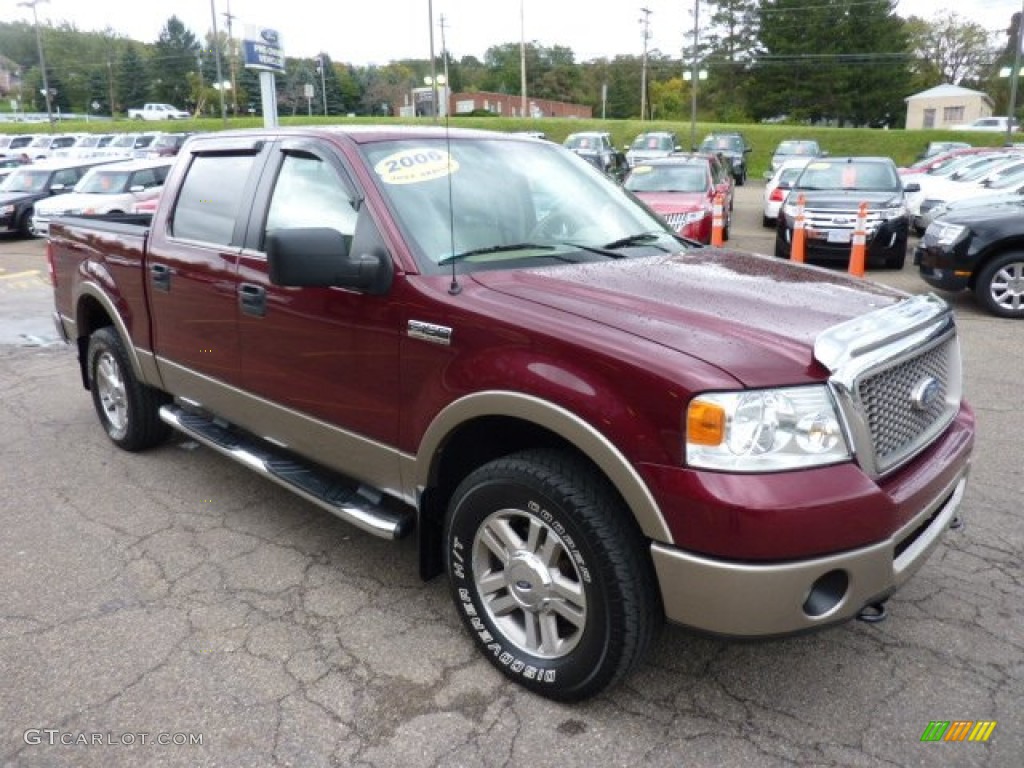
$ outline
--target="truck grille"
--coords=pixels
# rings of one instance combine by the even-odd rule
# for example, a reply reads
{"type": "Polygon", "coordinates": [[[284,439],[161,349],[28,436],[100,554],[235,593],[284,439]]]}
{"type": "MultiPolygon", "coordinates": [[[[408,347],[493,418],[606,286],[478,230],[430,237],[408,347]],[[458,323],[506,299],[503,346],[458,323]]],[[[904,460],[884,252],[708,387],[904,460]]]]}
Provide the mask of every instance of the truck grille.
{"type": "Polygon", "coordinates": [[[905,457],[914,453],[927,442],[938,428],[944,427],[955,412],[949,401],[950,366],[955,360],[955,343],[953,339],[947,339],[941,344],[885,370],[869,374],[857,382],[857,390],[869,432],[877,466],[881,472],[891,467],[905,457]],[[927,402],[921,402],[924,393],[915,391],[926,382],[936,382],[929,389],[927,402]]]}
{"type": "MultiPolygon", "coordinates": [[[[808,229],[821,231],[836,230],[848,230],[852,232],[855,228],[858,210],[854,209],[850,210],[822,209],[805,209],[805,225],[808,229]]],[[[884,221],[880,211],[868,209],[865,220],[865,233],[874,233],[884,221]]]]}
{"type": "Polygon", "coordinates": [[[815,358],[832,372],[829,382],[844,420],[857,460],[869,475],[877,477],[897,469],[929,446],[954,419],[960,407],[962,380],[960,352],[953,312],[946,303],[934,295],[915,296],[823,331],[815,341],[815,358]]]}

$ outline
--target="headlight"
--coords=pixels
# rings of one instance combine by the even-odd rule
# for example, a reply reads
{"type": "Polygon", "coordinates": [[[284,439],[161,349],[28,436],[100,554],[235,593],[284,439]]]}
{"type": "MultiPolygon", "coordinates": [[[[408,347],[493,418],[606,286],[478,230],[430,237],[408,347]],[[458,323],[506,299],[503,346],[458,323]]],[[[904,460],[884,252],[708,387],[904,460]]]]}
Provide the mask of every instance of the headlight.
{"type": "Polygon", "coordinates": [[[893,206],[882,209],[881,213],[883,220],[890,220],[908,216],[908,210],[906,206],[901,204],[897,206],[893,206]]]}
{"type": "Polygon", "coordinates": [[[702,220],[708,215],[708,211],[704,210],[699,210],[688,212],[682,214],[682,220],[684,225],[700,222],[702,220]]]}
{"type": "Polygon", "coordinates": [[[936,219],[928,228],[926,232],[926,237],[931,241],[940,246],[950,246],[963,237],[967,231],[967,227],[962,225],[946,224],[936,219]]]}
{"type": "Polygon", "coordinates": [[[3,216],[9,215],[13,213],[15,209],[15,205],[5,205],[0,207],[0,215],[5,215],[3,216]]]}
{"type": "Polygon", "coordinates": [[[686,456],[688,464],[695,467],[736,472],[765,472],[800,469],[831,464],[849,460],[851,456],[833,400],[826,386],[813,386],[703,394],[695,398],[688,407],[686,429],[686,456]]]}

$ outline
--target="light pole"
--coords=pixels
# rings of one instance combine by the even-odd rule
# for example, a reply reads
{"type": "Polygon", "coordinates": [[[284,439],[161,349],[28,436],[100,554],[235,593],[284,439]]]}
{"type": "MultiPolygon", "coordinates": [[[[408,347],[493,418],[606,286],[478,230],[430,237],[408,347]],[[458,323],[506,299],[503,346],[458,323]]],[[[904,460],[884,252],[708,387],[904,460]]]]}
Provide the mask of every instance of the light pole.
{"type": "Polygon", "coordinates": [[[697,95],[699,76],[698,46],[699,26],[699,0],[695,0],[694,17],[693,42],[693,55],[691,75],[691,151],[697,151],[696,129],[697,103],[697,95]]]}
{"type": "Polygon", "coordinates": [[[527,117],[527,91],[526,68],[525,41],[525,28],[524,5],[524,0],[520,0],[520,21],[521,29],[520,52],[521,97],[521,101],[520,118],[527,117]]]}
{"type": "Polygon", "coordinates": [[[640,118],[643,122],[646,118],[647,104],[646,106],[647,90],[646,80],[647,70],[648,42],[650,38],[649,23],[649,18],[652,11],[645,7],[640,9],[644,16],[640,21],[643,25],[643,46],[642,69],[641,94],[641,103],[640,118]]]}
{"type": "Polygon", "coordinates": [[[41,2],[49,2],[49,0],[25,0],[17,5],[21,7],[28,7],[32,9],[38,51],[42,76],[43,88],[47,111],[49,128],[51,132],[54,130],[51,95],[49,87],[44,54],[39,27],[36,6],[41,2]]]}

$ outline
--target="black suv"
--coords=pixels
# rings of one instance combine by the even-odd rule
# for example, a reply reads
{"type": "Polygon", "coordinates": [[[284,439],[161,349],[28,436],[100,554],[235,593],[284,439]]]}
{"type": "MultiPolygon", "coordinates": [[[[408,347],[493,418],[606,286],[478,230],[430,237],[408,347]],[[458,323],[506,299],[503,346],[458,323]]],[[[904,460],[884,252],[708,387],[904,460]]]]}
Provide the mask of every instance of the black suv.
{"type": "Polygon", "coordinates": [[[736,185],[741,186],[745,183],[748,174],[747,155],[752,151],[752,147],[747,141],[743,134],[738,132],[717,132],[706,135],[699,148],[699,152],[717,154],[722,156],[729,163],[736,185]]]}
{"type": "Polygon", "coordinates": [[[807,259],[819,259],[848,263],[851,252],[853,234],[860,204],[867,203],[866,230],[866,261],[882,262],[887,268],[902,269],[905,261],[909,226],[909,216],[904,192],[919,191],[920,185],[913,183],[904,188],[893,161],[887,157],[832,157],[813,159],[803,170],[788,193],[777,220],[775,256],[789,259],[798,200],[804,196],[805,250],[807,259]]]}
{"type": "Polygon", "coordinates": [[[575,133],[569,135],[562,144],[577,154],[611,177],[621,182],[628,170],[628,165],[625,154],[615,149],[607,132],[592,131],[575,133]]]}

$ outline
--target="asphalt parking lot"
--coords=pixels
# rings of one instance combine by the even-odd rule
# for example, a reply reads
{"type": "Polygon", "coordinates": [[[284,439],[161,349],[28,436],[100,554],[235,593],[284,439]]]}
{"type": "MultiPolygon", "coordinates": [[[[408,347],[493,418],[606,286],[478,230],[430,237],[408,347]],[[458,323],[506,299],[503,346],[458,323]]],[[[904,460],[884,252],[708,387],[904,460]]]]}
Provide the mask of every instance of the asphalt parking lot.
{"type": "MultiPolygon", "coordinates": [[[[951,533],[918,575],[889,602],[889,620],[878,624],[854,622],[816,634],[759,642],[733,642],[666,627],[646,664],[617,688],[587,703],[561,706],[507,683],[469,644],[441,580],[419,581],[414,540],[390,543],[366,535],[184,438],[142,455],[114,449],[98,426],[70,349],[56,341],[41,241],[0,240],[0,520],[0,764],[8,766],[554,766],[856,766],[1020,766],[1024,748],[1024,520],[1021,514],[1024,356],[1020,354],[1022,324],[985,315],[969,295],[952,297],[961,331],[967,394],[978,415],[978,442],[963,508],[967,526],[951,533]],[[996,722],[986,742],[922,742],[932,721],[996,722]]],[[[770,254],[773,234],[760,226],[760,182],[739,189],[731,245],[770,254]]],[[[909,260],[903,271],[868,275],[911,292],[927,291],[909,260]]]]}

